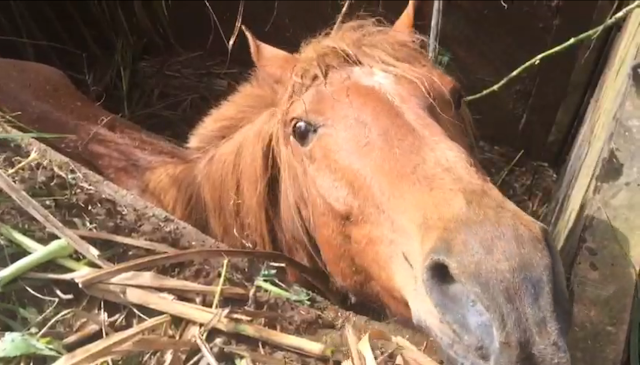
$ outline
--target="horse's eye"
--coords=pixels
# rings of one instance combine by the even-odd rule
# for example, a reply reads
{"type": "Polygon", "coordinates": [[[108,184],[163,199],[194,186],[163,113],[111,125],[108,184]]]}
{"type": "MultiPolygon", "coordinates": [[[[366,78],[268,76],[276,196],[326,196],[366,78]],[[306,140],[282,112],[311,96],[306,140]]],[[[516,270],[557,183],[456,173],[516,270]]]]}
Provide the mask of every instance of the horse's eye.
{"type": "Polygon", "coordinates": [[[311,138],[317,129],[313,124],[307,121],[299,119],[296,119],[293,125],[292,130],[292,134],[295,140],[303,147],[309,144],[311,138]]]}

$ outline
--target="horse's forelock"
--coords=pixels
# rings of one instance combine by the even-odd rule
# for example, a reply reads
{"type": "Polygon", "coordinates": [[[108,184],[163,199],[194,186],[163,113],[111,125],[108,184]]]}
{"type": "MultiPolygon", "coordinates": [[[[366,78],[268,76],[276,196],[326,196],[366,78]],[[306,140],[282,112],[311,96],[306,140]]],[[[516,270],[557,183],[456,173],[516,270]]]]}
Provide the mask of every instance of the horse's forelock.
{"type": "MultiPolygon", "coordinates": [[[[306,200],[307,192],[304,183],[299,183],[298,169],[289,151],[277,112],[277,108],[265,108],[260,117],[240,121],[233,131],[233,126],[223,123],[211,123],[210,136],[217,136],[216,145],[202,149],[194,171],[197,175],[195,183],[199,185],[204,207],[204,215],[208,218],[210,232],[228,245],[240,247],[245,246],[255,249],[280,251],[304,263],[312,264],[315,259],[312,251],[305,249],[309,224],[303,217],[308,216],[306,206],[300,204],[306,200]],[[218,137],[232,131],[223,138],[218,137]],[[215,130],[216,126],[225,130],[215,130]]],[[[224,104],[225,114],[231,113],[234,104],[224,104]]]]}
{"type": "Polygon", "coordinates": [[[327,75],[333,70],[354,66],[363,66],[376,69],[387,73],[412,79],[423,86],[428,87],[432,85],[430,74],[437,70],[436,66],[431,62],[425,50],[426,38],[416,33],[407,33],[394,31],[382,20],[378,18],[367,18],[354,20],[344,24],[333,34],[329,29],[317,37],[310,39],[304,43],[297,55],[299,60],[297,70],[302,75],[296,78],[302,83],[313,83],[311,75],[323,77],[327,75]]]}

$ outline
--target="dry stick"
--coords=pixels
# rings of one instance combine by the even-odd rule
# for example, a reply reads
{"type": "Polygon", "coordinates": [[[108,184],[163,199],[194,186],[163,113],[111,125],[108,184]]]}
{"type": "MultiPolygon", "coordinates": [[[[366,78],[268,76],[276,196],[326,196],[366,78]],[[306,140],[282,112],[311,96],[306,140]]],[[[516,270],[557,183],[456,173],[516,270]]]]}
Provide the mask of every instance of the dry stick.
{"type": "Polygon", "coordinates": [[[319,272],[279,252],[258,250],[226,249],[221,249],[199,248],[170,253],[155,255],[144,257],[121,264],[117,266],[93,272],[76,279],[77,283],[82,287],[88,286],[94,283],[110,279],[120,274],[143,269],[143,268],[195,260],[200,260],[216,256],[233,257],[255,258],[259,257],[266,260],[283,262],[304,276],[331,301],[339,302],[339,296],[334,290],[329,279],[319,272]]]}
{"type": "Polygon", "coordinates": [[[81,237],[91,238],[105,240],[128,245],[147,249],[167,253],[181,251],[165,244],[163,244],[146,240],[131,238],[104,232],[98,232],[83,230],[70,229],[70,231],[81,237]]]}
{"type": "Polygon", "coordinates": [[[229,260],[226,257],[223,264],[222,272],[221,270],[221,275],[215,295],[212,306],[212,309],[216,309],[218,306],[222,289],[224,282],[224,280],[227,274],[229,260]]]}
{"type": "Polygon", "coordinates": [[[219,315],[221,311],[213,311],[209,308],[170,298],[157,291],[147,290],[131,287],[120,288],[102,283],[96,283],[84,289],[90,295],[114,302],[129,305],[138,305],[201,324],[211,323],[212,328],[228,333],[238,334],[276,345],[314,357],[330,358],[337,352],[333,347],[304,338],[276,331],[249,323],[245,323],[219,315]],[[218,319],[212,322],[212,318],[218,319]]]}
{"type": "Polygon", "coordinates": [[[336,23],[332,31],[332,34],[334,34],[338,31],[342,24],[344,20],[344,18],[348,10],[351,0],[346,0],[340,13],[336,21],[336,23]]]}
{"type": "Polygon", "coordinates": [[[464,98],[467,102],[484,96],[492,92],[497,91],[508,82],[520,74],[526,69],[537,64],[544,58],[566,49],[573,45],[578,43],[590,37],[598,35],[603,30],[613,25],[618,22],[632,11],[640,6],[640,1],[636,0],[630,5],[625,8],[601,25],[591,30],[576,37],[571,38],[570,40],[543,53],[535,57],[521,66],[495,85],[477,94],[464,98]]]}
{"type": "Polygon", "coordinates": [[[429,39],[429,45],[428,52],[430,60],[436,60],[437,55],[441,24],[442,14],[443,0],[435,0],[433,3],[433,7],[431,23],[429,39]]]}
{"type": "Polygon", "coordinates": [[[57,360],[53,365],[79,365],[87,363],[88,358],[96,359],[96,357],[104,357],[117,348],[126,344],[141,333],[154,327],[168,323],[172,318],[168,315],[164,314],[153,318],[135,327],[114,334],[104,338],[94,343],[67,354],[57,360]]]}
{"type": "Polygon", "coordinates": [[[344,331],[347,340],[349,351],[351,355],[351,361],[353,365],[363,365],[361,354],[358,348],[358,342],[354,332],[355,332],[352,326],[346,323],[344,331]]]}
{"type": "Polygon", "coordinates": [[[500,185],[509,172],[513,167],[518,160],[522,155],[524,152],[524,150],[521,150],[519,154],[512,161],[503,171],[500,176],[496,184],[496,186],[500,186],[500,185]]]}
{"type": "Polygon", "coordinates": [[[202,338],[201,336],[196,335],[195,337],[195,341],[198,346],[199,347],[204,358],[208,361],[210,365],[219,365],[219,363],[211,351],[209,347],[202,338]]]}
{"type": "Polygon", "coordinates": [[[97,255],[97,250],[65,227],[48,212],[11,181],[4,172],[0,171],[0,187],[23,208],[46,227],[61,238],[66,238],[73,247],[91,261],[103,268],[113,267],[111,263],[101,259],[97,255]]]}
{"type": "Polygon", "coordinates": [[[232,34],[228,43],[228,51],[227,60],[225,64],[224,70],[227,70],[229,63],[231,59],[231,55],[232,49],[234,44],[242,27],[242,22],[244,7],[244,1],[240,1],[238,12],[234,28],[233,34],[232,34]]]}
{"type": "Polygon", "coordinates": [[[117,351],[125,353],[138,352],[146,352],[170,350],[180,351],[184,350],[188,350],[197,346],[194,342],[158,336],[159,335],[141,335],[133,340],[133,341],[119,347],[117,351]]]}

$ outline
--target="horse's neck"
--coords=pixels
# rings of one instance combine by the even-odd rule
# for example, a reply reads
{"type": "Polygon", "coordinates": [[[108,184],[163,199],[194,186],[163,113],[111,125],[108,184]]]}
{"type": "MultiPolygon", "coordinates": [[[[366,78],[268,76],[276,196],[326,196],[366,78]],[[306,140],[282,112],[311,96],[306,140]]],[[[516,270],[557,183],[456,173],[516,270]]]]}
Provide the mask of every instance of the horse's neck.
{"type": "Polygon", "coordinates": [[[198,199],[199,188],[197,184],[194,163],[189,157],[191,153],[156,136],[144,133],[125,133],[117,134],[101,128],[95,130],[94,134],[84,148],[84,152],[93,163],[100,174],[116,184],[141,196],[148,201],[165,210],[176,217],[207,233],[207,226],[201,223],[202,211],[198,209],[202,199],[198,199]]]}
{"type": "Polygon", "coordinates": [[[144,186],[141,193],[146,199],[152,202],[177,218],[192,225],[206,234],[212,234],[208,222],[205,218],[204,209],[197,177],[195,173],[196,165],[194,161],[183,159],[164,160],[145,172],[142,182],[144,186]]]}

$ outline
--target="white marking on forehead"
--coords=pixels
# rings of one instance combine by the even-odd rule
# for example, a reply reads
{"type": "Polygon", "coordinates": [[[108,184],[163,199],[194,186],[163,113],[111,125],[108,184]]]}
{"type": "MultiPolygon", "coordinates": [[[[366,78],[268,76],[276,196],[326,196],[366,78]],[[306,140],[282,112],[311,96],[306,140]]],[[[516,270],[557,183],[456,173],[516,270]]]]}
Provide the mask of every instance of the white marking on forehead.
{"type": "Polygon", "coordinates": [[[394,92],[397,90],[397,85],[395,76],[386,72],[374,68],[358,67],[353,68],[352,75],[355,79],[355,80],[363,85],[373,87],[381,93],[399,108],[399,106],[397,98],[394,92]]]}
{"type": "Polygon", "coordinates": [[[376,69],[358,67],[353,69],[353,76],[361,83],[368,86],[372,86],[376,88],[384,91],[388,91],[390,87],[395,86],[395,77],[392,75],[383,71],[376,69]]]}

